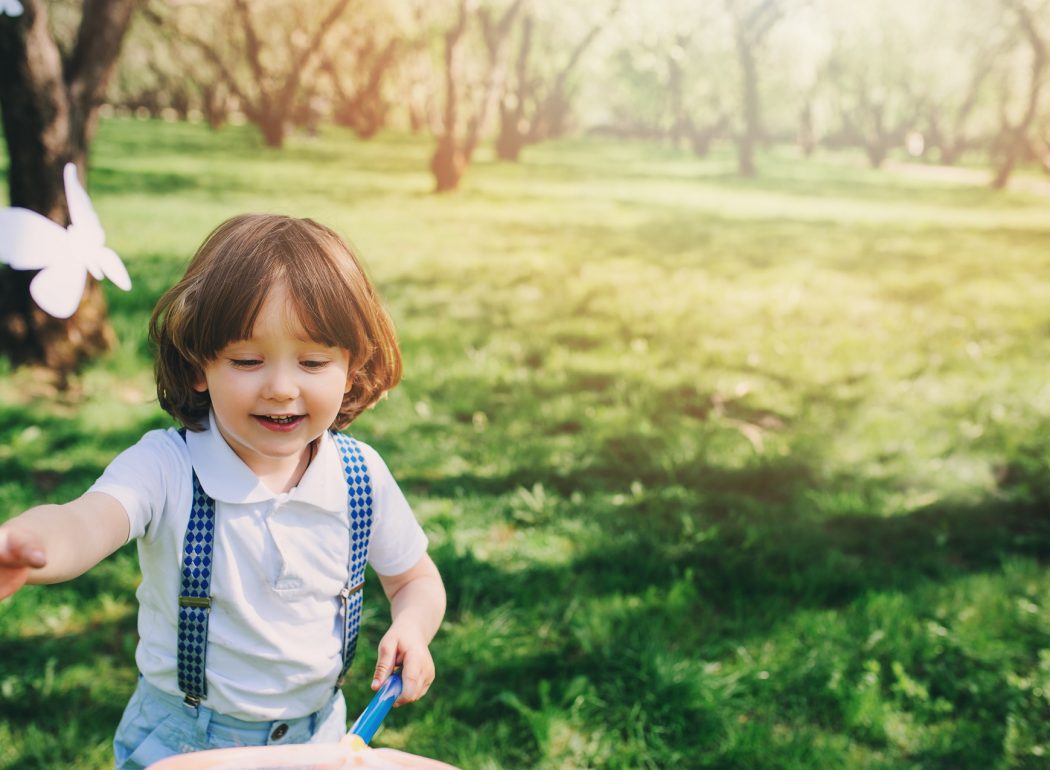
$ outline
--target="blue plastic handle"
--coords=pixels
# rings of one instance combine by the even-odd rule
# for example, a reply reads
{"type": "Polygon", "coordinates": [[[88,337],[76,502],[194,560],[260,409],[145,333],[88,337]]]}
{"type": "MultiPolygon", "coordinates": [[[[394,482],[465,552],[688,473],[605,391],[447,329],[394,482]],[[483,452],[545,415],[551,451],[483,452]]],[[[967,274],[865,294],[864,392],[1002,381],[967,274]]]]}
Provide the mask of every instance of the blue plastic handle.
{"type": "Polygon", "coordinates": [[[370,743],[375,733],[401,693],[403,686],[400,672],[394,671],[376,693],[372,700],[351,727],[350,732],[359,736],[366,744],[370,743]]]}

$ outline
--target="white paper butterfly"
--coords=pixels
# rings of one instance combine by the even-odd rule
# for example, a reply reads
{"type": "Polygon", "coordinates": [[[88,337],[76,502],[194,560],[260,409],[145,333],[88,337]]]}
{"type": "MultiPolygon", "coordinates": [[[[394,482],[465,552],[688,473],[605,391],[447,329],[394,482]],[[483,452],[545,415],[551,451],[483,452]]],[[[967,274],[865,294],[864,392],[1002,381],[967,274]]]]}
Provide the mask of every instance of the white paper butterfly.
{"type": "Polygon", "coordinates": [[[30,283],[30,293],[39,307],[56,318],[68,318],[78,309],[89,273],[99,281],[105,276],[125,292],[131,288],[130,277],[120,257],[105,245],[104,232],[88,196],[80,184],[75,164],[69,163],[64,168],[64,183],[71,224],[66,228],[33,211],[18,207],[0,209],[0,260],[19,270],[41,270],[30,283]]]}
{"type": "Polygon", "coordinates": [[[22,15],[24,11],[22,4],[17,0],[0,0],[0,15],[6,14],[12,17],[16,17],[22,15]]]}

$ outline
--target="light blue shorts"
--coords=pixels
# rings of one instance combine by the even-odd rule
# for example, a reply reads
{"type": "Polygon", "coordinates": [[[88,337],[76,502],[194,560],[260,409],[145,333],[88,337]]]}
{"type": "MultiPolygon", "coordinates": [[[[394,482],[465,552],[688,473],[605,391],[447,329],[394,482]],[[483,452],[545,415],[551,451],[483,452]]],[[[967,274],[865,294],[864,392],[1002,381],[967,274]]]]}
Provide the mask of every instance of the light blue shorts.
{"type": "Polygon", "coordinates": [[[336,742],[346,734],[346,705],[341,691],[337,691],[322,709],[305,717],[262,722],[251,722],[223,715],[203,706],[192,708],[184,704],[182,698],[160,691],[140,676],[137,687],[125,710],[114,739],[115,770],[138,770],[169,756],[201,750],[231,747],[336,742]]]}

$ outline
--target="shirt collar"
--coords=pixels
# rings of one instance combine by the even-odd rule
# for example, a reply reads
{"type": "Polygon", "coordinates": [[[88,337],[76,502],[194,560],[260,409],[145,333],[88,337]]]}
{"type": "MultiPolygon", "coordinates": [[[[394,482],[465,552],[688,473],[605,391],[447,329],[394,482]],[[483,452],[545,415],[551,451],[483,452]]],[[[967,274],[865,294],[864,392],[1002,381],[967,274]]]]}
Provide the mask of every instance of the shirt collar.
{"type": "Polygon", "coordinates": [[[276,494],[262,483],[226,442],[215,426],[214,416],[210,415],[205,430],[197,432],[187,431],[186,440],[192,466],[205,493],[217,501],[238,504],[257,503],[279,499],[307,504],[332,512],[341,512],[346,510],[347,493],[337,449],[328,431],[322,434],[314,457],[297,486],[285,494],[276,494]]]}

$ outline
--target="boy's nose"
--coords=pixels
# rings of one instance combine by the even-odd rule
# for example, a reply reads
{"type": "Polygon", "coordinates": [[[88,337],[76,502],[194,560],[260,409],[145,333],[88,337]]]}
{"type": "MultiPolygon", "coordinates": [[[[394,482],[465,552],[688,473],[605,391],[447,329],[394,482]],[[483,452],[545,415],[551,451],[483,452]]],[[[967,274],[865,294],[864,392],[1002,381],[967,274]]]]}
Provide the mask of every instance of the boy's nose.
{"type": "Polygon", "coordinates": [[[298,395],[298,388],[294,376],[284,367],[274,367],[271,376],[267,378],[263,393],[264,397],[273,400],[288,400],[294,398],[298,395]]]}

